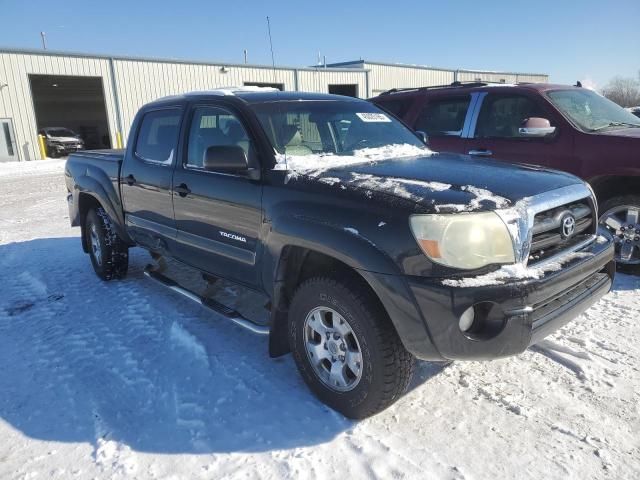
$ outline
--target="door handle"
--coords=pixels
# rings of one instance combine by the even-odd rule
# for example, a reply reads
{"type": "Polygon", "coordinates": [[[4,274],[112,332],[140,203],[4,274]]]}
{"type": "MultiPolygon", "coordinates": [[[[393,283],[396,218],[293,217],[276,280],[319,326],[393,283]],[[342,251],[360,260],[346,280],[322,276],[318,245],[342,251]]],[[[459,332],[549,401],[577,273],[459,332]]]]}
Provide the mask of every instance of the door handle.
{"type": "Polygon", "coordinates": [[[470,150],[468,153],[469,155],[476,156],[488,157],[492,155],[492,151],[485,149],[478,149],[476,150],[470,150]]]}
{"type": "Polygon", "coordinates": [[[125,178],[126,183],[130,186],[134,185],[136,182],[136,181],[135,177],[131,174],[125,178]]]}
{"type": "Polygon", "coordinates": [[[192,191],[187,187],[187,185],[183,183],[178,186],[174,188],[174,191],[184,198],[192,191]]]}

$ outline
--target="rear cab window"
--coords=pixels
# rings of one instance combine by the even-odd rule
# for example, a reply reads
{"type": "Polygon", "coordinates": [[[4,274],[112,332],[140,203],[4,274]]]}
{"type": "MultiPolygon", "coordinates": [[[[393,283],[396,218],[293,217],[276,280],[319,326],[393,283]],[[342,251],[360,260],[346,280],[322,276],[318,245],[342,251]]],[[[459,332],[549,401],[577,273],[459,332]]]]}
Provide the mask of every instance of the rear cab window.
{"type": "Polygon", "coordinates": [[[431,99],[424,105],[417,118],[415,124],[415,130],[425,132],[428,137],[441,137],[450,136],[459,137],[461,136],[471,99],[471,95],[464,95],[451,98],[441,99],[437,98],[431,99]]]}
{"type": "Polygon", "coordinates": [[[163,165],[172,165],[176,152],[182,110],[178,108],[168,108],[159,110],[152,110],[145,113],[141,122],[139,129],[135,147],[135,155],[142,160],[148,162],[163,165]]]}

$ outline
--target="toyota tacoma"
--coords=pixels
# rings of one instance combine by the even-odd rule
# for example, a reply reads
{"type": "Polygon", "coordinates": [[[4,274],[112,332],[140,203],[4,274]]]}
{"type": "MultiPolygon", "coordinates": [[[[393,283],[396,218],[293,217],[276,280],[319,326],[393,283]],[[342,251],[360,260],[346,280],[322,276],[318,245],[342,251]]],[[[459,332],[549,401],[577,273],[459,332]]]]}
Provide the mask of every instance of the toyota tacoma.
{"type": "Polygon", "coordinates": [[[373,415],[396,401],[410,384],[415,358],[434,361],[491,359],[518,354],[582,313],[611,289],[615,270],[613,240],[607,230],[598,227],[595,195],[585,182],[567,173],[490,161],[479,163],[468,157],[430,152],[423,140],[402,123],[367,101],[332,95],[250,89],[225,89],[167,97],[143,106],[135,117],[125,150],[88,151],[71,154],[65,166],[71,224],[81,227],[82,246],[102,280],[123,278],[128,270],[128,248],[138,246],[150,251],[157,264],[144,270],[147,276],[255,332],[268,334],[270,356],[292,353],[300,373],[312,391],[325,403],[353,419],[373,415]],[[266,295],[269,314],[267,325],[259,325],[205,294],[197,293],[165,273],[167,259],[193,270],[209,282],[222,278],[266,295]]]}

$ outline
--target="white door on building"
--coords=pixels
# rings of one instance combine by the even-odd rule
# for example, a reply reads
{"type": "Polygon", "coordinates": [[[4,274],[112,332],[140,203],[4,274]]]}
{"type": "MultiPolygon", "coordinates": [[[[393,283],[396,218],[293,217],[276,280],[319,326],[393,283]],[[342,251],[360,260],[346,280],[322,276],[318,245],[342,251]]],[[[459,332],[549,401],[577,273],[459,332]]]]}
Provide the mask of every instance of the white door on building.
{"type": "Polygon", "coordinates": [[[17,161],[19,160],[16,142],[14,133],[12,119],[0,118],[0,162],[17,161]]]}

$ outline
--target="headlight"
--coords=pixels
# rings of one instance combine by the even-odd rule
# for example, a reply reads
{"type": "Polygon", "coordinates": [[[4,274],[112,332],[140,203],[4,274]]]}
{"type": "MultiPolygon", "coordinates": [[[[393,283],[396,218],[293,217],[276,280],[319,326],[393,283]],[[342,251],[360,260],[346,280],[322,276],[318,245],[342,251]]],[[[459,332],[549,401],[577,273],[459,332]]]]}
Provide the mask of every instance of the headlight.
{"type": "Polygon", "coordinates": [[[489,212],[467,214],[421,215],[411,215],[410,220],[410,226],[416,240],[424,253],[434,262],[450,267],[462,269],[475,269],[491,264],[504,264],[515,263],[515,254],[512,240],[506,225],[496,213],[489,212]]]}

